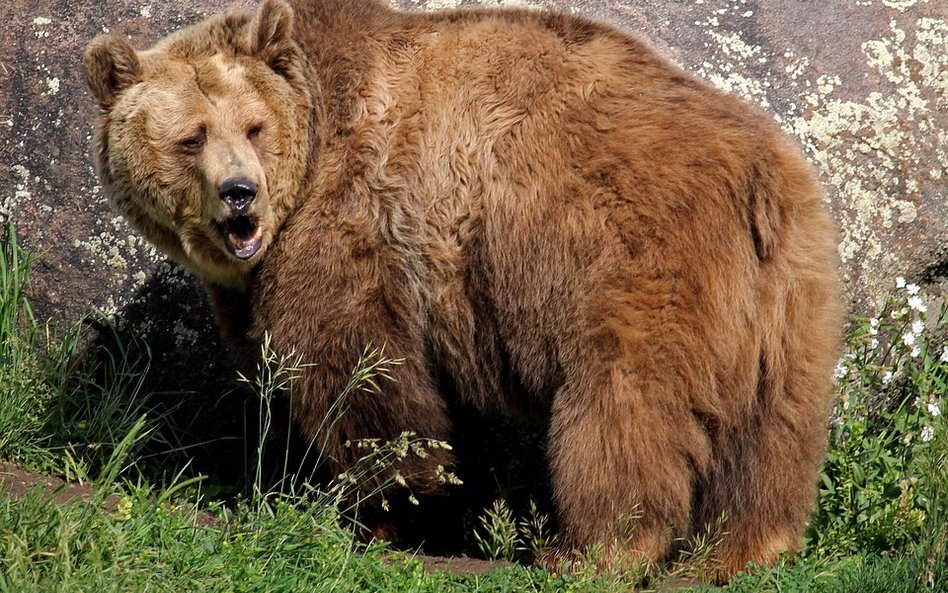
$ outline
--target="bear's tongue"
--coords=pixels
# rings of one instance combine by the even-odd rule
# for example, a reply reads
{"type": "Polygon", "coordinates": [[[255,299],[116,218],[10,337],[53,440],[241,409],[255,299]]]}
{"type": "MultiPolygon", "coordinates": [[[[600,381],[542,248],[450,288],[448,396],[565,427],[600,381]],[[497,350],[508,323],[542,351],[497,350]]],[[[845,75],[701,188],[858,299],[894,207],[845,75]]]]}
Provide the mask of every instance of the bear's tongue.
{"type": "Polygon", "coordinates": [[[241,259],[247,259],[253,256],[259,249],[262,243],[262,229],[254,216],[235,216],[224,221],[222,225],[228,249],[237,257],[241,259]]]}

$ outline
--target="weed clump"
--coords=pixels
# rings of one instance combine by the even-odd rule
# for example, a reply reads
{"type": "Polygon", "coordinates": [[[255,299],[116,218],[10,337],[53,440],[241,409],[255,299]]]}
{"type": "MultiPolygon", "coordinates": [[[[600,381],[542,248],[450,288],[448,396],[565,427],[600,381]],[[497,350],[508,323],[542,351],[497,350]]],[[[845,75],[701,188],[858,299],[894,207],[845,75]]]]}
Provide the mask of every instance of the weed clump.
{"type": "Polygon", "coordinates": [[[123,342],[113,322],[100,313],[91,311],[60,336],[50,324],[42,325],[37,321],[27,298],[32,257],[19,245],[13,224],[8,221],[6,231],[0,243],[0,402],[0,459],[15,461],[37,471],[60,474],[70,480],[90,481],[104,473],[128,434],[136,434],[135,442],[123,444],[131,464],[146,463],[144,456],[147,447],[170,449],[175,447],[173,431],[159,430],[168,411],[160,412],[149,402],[149,394],[144,386],[150,363],[150,354],[146,344],[123,342]],[[89,338],[93,328],[110,339],[94,344],[89,338]]]}
{"type": "Polygon", "coordinates": [[[944,304],[931,316],[918,287],[899,278],[893,291],[878,314],[870,317],[855,316],[847,340],[847,352],[837,368],[837,396],[831,424],[827,459],[822,472],[817,512],[810,526],[808,553],[819,555],[875,554],[896,552],[923,539],[934,527],[944,528],[943,510],[948,479],[948,472],[935,461],[944,455],[946,432],[942,412],[948,392],[948,347],[944,342],[948,325],[948,307],[944,304]]]}

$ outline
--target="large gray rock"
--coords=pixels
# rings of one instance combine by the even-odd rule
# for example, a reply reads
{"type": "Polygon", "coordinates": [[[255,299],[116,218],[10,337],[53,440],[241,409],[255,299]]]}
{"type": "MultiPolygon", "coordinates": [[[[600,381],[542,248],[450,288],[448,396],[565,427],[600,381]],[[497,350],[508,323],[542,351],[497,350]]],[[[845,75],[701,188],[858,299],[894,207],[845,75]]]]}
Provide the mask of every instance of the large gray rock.
{"type": "MultiPolygon", "coordinates": [[[[844,0],[816,3],[803,0],[709,0],[654,2],[647,0],[546,0],[520,4],[584,13],[650,39],[661,52],[715,85],[742,96],[771,113],[803,146],[822,174],[833,215],[839,223],[839,253],[848,294],[861,301],[876,300],[897,274],[928,283],[942,282],[948,267],[948,205],[945,193],[948,163],[948,2],[936,0],[844,0]]],[[[193,20],[225,8],[251,7],[252,1],[197,0],[191,4],[123,0],[106,3],[89,0],[5,0],[0,11],[0,218],[12,217],[25,244],[40,256],[34,275],[33,298],[39,316],[68,322],[92,304],[129,323],[150,341],[170,382],[198,389],[208,377],[229,371],[199,286],[127,227],[107,204],[94,176],[91,143],[95,107],[82,80],[80,63],[83,47],[95,35],[106,30],[127,35],[140,48],[193,20]]],[[[397,0],[402,7],[419,10],[473,4],[451,0],[397,0]]],[[[512,5],[517,2],[494,0],[483,4],[512,5]]]]}

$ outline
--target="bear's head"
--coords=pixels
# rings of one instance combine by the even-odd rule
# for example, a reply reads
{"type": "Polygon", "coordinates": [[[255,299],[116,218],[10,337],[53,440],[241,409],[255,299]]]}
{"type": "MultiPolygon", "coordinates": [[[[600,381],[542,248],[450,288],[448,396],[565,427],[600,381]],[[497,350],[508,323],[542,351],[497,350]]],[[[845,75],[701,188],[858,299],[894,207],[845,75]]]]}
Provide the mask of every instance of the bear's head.
{"type": "Polygon", "coordinates": [[[292,36],[293,11],[283,0],[265,0],[255,15],[227,15],[211,18],[171,35],[146,51],[135,51],[123,37],[104,35],[92,40],[83,56],[87,81],[102,110],[95,144],[100,180],[110,200],[129,222],[157,247],[206,280],[233,287],[243,287],[254,264],[258,261],[294,204],[309,158],[312,101],[305,57],[292,36]]]}

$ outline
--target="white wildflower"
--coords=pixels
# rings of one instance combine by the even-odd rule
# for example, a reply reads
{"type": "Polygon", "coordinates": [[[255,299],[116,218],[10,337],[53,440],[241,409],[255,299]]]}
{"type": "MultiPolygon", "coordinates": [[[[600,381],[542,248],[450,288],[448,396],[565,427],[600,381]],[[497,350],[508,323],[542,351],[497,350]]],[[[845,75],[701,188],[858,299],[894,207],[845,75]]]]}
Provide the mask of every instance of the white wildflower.
{"type": "Polygon", "coordinates": [[[927,307],[919,296],[913,296],[908,299],[907,303],[910,308],[917,311],[921,313],[927,312],[927,307]]]}
{"type": "Polygon", "coordinates": [[[880,322],[879,318],[874,317],[870,319],[869,326],[869,334],[874,336],[878,334],[880,322]]]}
{"type": "Polygon", "coordinates": [[[913,358],[917,358],[920,354],[920,350],[918,346],[919,345],[914,345],[911,350],[909,355],[913,358]]]}
{"type": "Polygon", "coordinates": [[[840,379],[844,377],[848,374],[848,370],[846,366],[842,362],[837,364],[834,370],[833,375],[834,379],[840,379]]]}
{"type": "Polygon", "coordinates": [[[920,287],[916,284],[912,283],[905,286],[906,291],[909,295],[913,295],[913,296],[918,294],[920,290],[920,287]]]}
{"type": "Polygon", "coordinates": [[[886,384],[890,383],[893,377],[893,373],[892,371],[888,371],[883,375],[882,380],[882,384],[886,384]]]}
{"type": "Polygon", "coordinates": [[[916,334],[910,331],[903,334],[901,339],[904,345],[911,346],[915,344],[916,338],[916,334]]]}
{"type": "Polygon", "coordinates": [[[932,440],[934,436],[934,426],[928,425],[922,428],[921,435],[920,434],[922,442],[928,442],[932,440]]]}
{"type": "Polygon", "coordinates": [[[878,348],[879,344],[879,340],[875,338],[873,338],[870,342],[870,349],[874,349],[878,348]]]}
{"type": "Polygon", "coordinates": [[[942,352],[940,356],[940,361],[943,362],[948,363],[948,347],[945,347],[942,352]]]}
{"type": "Polygon", "coordinates": [[[900,276],[899,276],[897,277],[896,278],[896,287],[900,289],[905,287],[906,285],[906,281],[904,277],[900,276]]]}
{"type": "Polygon", "coordinates": [[[924,322],[920,320],[917,320],[913,322],[911,329],[913,334],[918,335],[922,334],[925,328],[924,322]]]}
{"type": "Polygon", "coordinates": [[[927,405],[928,412],[934,417],[940,416],[940,408],[937,402],[932,402],[927,405]]]}

